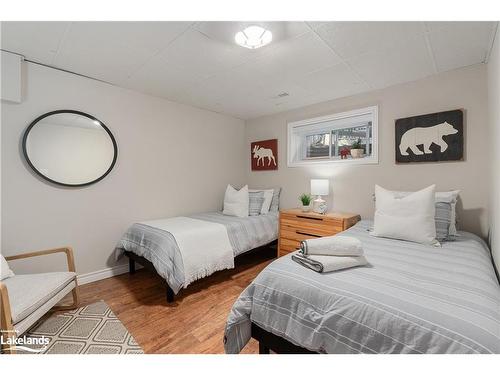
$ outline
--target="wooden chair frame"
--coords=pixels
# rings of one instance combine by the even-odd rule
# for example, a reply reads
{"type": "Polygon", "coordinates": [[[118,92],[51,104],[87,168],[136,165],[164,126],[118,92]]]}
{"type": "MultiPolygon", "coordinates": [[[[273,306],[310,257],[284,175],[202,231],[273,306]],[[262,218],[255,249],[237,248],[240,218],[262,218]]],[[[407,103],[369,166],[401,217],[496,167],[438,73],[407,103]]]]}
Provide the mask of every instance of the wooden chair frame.
{"type": "MultiPolygon", "coordinates": [[[[10,302],[7,288],[4,283],[0,282],[0,325],[1,333],[4,342],[8,342],[9,339],[13,339],[16,335],[12,321],[10,302]]],[[[60,253],[66,253],[68,272],[76,272],[74,261],[73,249],[70,247],[61,247],[63,248],[58,248],[31,252],[5,257],[6,261],[10,261],[60,253]]],[[[50,310],[69,310],[77,308],[79,305],[79,297],[77,280],[75,277],[75,287],[72,291],[73,304],[67,305],[56,305],[50,310]]],[[[16,351],[7,345],[4,345],[4,353],[14,354],[16,351]]]]}

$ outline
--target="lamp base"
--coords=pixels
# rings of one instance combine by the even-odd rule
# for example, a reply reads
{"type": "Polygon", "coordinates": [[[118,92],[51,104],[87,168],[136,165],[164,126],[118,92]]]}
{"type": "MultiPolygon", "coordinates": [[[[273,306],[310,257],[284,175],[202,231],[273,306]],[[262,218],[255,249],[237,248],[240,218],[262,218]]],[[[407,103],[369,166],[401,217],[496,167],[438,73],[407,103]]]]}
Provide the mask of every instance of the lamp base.
{"type": "Polygon", "coordinates": [[[316,213],[321,214],[325,214],[327,210],[327,206],[326,201],[321,198],[321,196],[317,196],[317,197],[313,202],[313,211],[316,213]]]}

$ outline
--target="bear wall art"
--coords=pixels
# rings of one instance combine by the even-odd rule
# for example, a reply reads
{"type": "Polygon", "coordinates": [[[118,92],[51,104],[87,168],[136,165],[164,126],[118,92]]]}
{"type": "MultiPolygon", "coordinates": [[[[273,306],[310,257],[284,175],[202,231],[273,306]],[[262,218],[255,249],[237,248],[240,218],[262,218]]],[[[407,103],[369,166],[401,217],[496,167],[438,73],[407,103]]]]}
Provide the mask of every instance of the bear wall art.
{"type": "Polygon", "coordinates": [[[428,162],[451,161],[463,160],[464,137],[463,114],[463,110],[448,111],[405,118],[396,120],[395,125],[395,151],[397,163],[428,162]]]}

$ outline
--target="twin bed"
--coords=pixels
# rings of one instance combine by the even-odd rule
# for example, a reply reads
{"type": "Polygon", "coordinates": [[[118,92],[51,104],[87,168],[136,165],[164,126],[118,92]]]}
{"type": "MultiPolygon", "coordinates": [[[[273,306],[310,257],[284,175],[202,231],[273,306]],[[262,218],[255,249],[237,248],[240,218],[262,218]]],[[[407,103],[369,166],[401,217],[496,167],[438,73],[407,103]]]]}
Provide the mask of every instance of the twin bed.
{"type": "Polygon", "coordinates": [[[475,235],[463,231],[456,241],[443,243],[441,248],[404,241],[371,237],[368,230],[373,224],[369,221],[362,221],[343,233],[361,239],[369,266],[322,274],[307,269],[292,261],[290,255],[279,258],[263,270],[236,301],[228,317],[224,340],[226,353],[239,353],[252,336],[259,341],[260,352],[292,353],[500,353],[500,290],[487,246],[475,235]]]}
{"type": "MultiPolygon", "coordinates": [[[[192,280],[185,273],[181,251],[174,235],[153,221],[133,224],[122,237],[117,247],[115,254],[116,259],[125,254],[129,259],[130,272],[134,274],[136,262],[146,267],[154,269],[167,282],[167,301],[172,302],[175,296],[182,288],[186,288],[192,280]]],[[[242,218],[224,215],[220,212],[203,213],[188,216],[189,222],[194,224],[192,228],[186,228],[195,234],[198,228],[196,224],[213,223],[225,227],[232,252],[232,256],[236,257],[257,248],[265,246],[275,242],[278,235],[278,212],[272,211],[264,215],[250,216],[242,218]]],[[[215,270],[221,270],[227,268],[226,264],[222,264],[215,270]]],[[[203,251],[203,242],[199,247],[203,251]]]]}

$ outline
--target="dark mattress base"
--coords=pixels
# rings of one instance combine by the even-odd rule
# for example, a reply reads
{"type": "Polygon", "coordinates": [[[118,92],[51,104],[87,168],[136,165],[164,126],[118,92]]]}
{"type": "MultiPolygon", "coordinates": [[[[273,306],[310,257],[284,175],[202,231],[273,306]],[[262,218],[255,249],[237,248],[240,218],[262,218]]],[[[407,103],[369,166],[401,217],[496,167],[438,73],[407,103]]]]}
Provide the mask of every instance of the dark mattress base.
{"type": "Polygon", "coordinates": [[[271,351],[277,354],[318,354],[302,347],[293,344],[281,337],[273,334],[252,323],[251,328],[251,332],[252,338],[256,339],[259,343],[259,354],[270,354],[270,350],[271,351]]]}
{"type": "MultiPolygon", "coordinates": [[[[144,267],[151,270],[156,271],[152,263],[143,257],[139,256],[132,252],[128,251],[124,251],[124,254],[128,257],[129,261],[129,273],[134,274],[136,269],[134,264],[139,263],[144,267]]],[[[236,260],[242,257],[251,253],[275,246],[277,243],[277,239],[268,244],[248,251],[239,255],[235,257],[235,261],[236,260]]],[[[174,301],[175,294],[167,282],[166,285],[166,297],[168,304],[174,301]]],[[[275,252],[275,258],[277,255],[277,248],[275,252]]]]}

